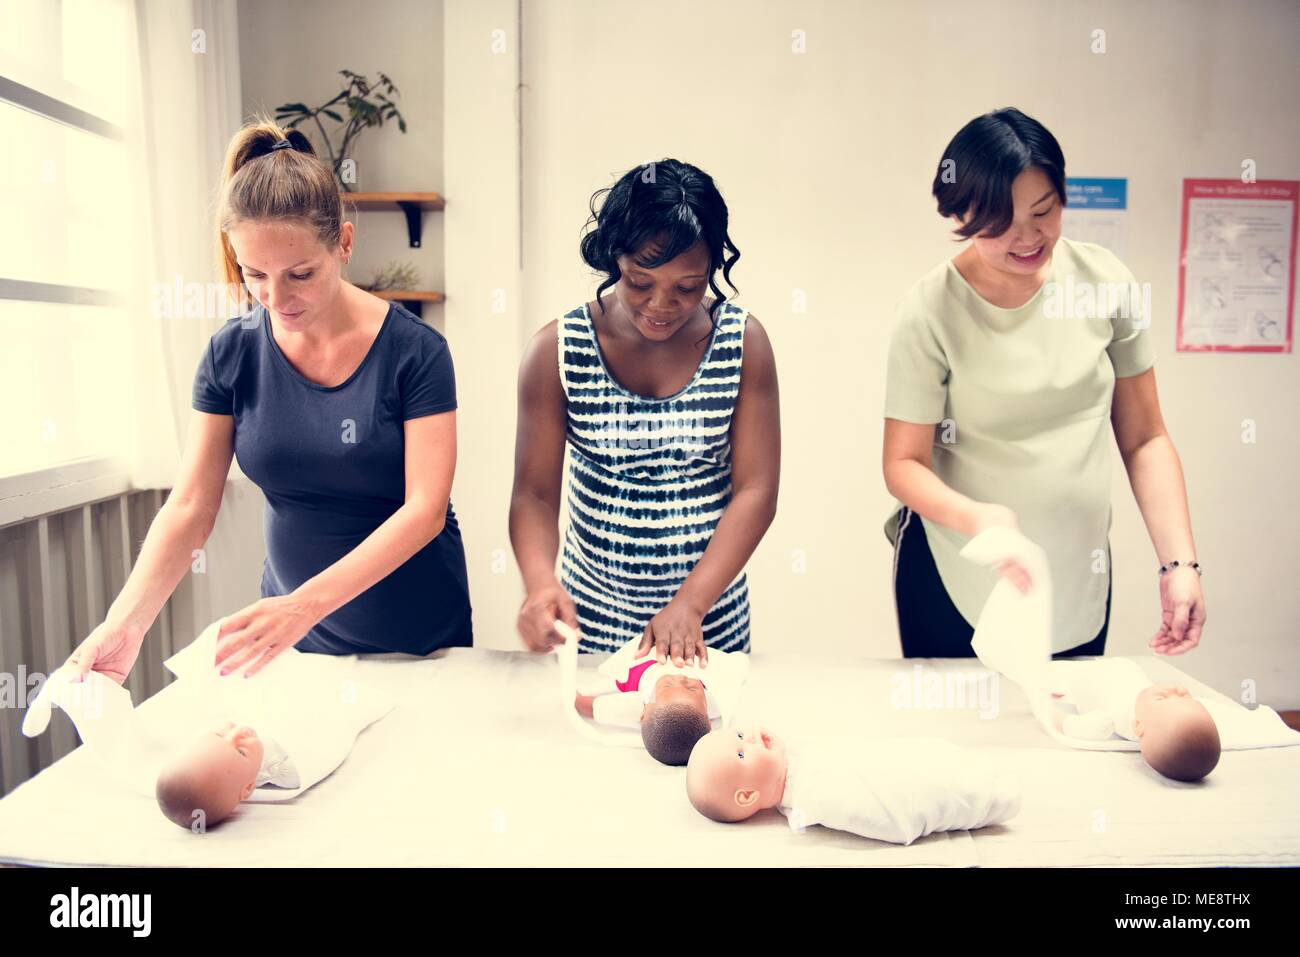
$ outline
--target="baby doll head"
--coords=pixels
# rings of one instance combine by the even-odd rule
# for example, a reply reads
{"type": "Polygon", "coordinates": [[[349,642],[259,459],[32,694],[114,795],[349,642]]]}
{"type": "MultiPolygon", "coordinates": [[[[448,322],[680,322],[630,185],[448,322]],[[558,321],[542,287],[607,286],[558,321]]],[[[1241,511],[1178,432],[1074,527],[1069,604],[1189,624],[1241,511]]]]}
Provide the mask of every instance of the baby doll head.
{"type": "Polygon", "coordinates": [[[1197,781],[1209,774],[1219,761],[1221,749],[1220,738],[1214,721],[1203,705],[1194,699],[1184,687],[1166,684],[1150,686],[1139,693],[1135,705],[1134,730],[1139,739],[1143,758],[1152,769],[1169,778],[1182,781],[1197,781]]]}
{"type": "Polygon", "coordinates": [[[160,808],[167,818],[183,828],[191,829],[195,821],[195,811],[202,811],[203,827],[213,826],[226,818],[253,791],[264,753],[263,744],[252,728],[225,721],[200,734],[164,768],[157,779],[156,796],[160,808]]]}
{"type": "Polygon", "coordinates": [[[663,764],[677,767],[686,764],[696,743],[710,732],[711,727],[704,685],[699,680],[680,674],[668,673],[660,676],[655,683],[650,700],[645,704],[641,717],[642,740],[648,753],[663,764]]]}
{"type": "Polygon", "coordinates": [[[747,819],[759,810],[776,806],[784,794],[787,769],[787,758],[784,742],[764,727],[743,722],[736,726],[713,731],[701,738],[691,753],[687,769],[687,793],[693,806],[712,821],[735,822],[747,819]]]}

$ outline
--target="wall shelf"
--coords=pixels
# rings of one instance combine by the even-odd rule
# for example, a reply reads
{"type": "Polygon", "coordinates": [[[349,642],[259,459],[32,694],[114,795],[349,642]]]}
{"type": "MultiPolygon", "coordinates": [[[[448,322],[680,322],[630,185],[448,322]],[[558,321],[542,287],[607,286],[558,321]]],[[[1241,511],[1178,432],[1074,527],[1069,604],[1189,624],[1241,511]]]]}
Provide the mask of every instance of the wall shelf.
{"type": "Polygon", "coordinates": [[[378,291],[368,290],[373,295],[385,300],[398,302],[419,317],[423,318],[423,304],[428,303],[440,303],[445,302],[445,294],[435,291],[409,290],[388,290],[378,291]]]}
{"type": "Polygon", "coordinates": [[[345,192],[341,194],[345,201],[351,201],[358,211],[402,211],[406,218],[410,248],[421,247],[424,215],[425,211],[439,211],[445,208],[445,197],[435,192],[345,192]]]}

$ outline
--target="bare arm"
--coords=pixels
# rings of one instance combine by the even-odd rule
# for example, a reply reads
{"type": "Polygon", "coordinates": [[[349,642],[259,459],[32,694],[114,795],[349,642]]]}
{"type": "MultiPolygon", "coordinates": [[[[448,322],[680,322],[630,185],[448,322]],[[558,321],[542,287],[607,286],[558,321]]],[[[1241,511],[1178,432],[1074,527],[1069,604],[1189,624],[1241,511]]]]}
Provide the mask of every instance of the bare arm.
{"type": "Polygon", "coordinates": [[[534,336],[524,354],[518,379],[518,405],[514,479],[509,516],[509,531],[516,559],[521,570],[526,596],[517,622],[521,638],[528,649],[541,652],[564,640],[551,626],[558,617],[576,631],[579,627],[574,603],[554,576],[559,544],[559,518],[567,420],[567,400],[561,384],[558,363],[558,322],[551,322],[534,336]]]}
{"type": "Polygon", "coordinates": [[[697,660],[701,666],[707,665],[707,649],[703,633],[703,618],[749,560],[775,516],[780,476],[780,406],[775,360],[766,332],[751,314],[745,327],[741,379],[730,431],[732,474],[732,494],[703,554],[667,606],[648,622],[636,654],[645,654],[653,647],[661,664],[670,656],[678,666],[697,660]]]}
{"type": "Polygon", "coordinates": [[[1198,645],[1206,618],[1205,602],[1198,573],[1188,564],[1197,558],[1191,527],[1184,477],[1179,457],[1166,430],[1159,404],[1153,368],[1138,375],[1116,379],[1111,418],[1114,433],[1132,488],[1160,564],[1176,560],[1183,564],[1159,578],[1162,622],[1148,646],[1159,654],[1180,654],[1198,645]]]}
{"type": "MultiPolygon", "coordinates": [[[[933,471],[932,458],[935,425],[911,423],[886,417],[884,432],[882,465],[886,487],[898,500],[918,514],[967,536],[973,536],[994,524],[1018,529],[1018,522],[1011,508],[998,504],[978,502],[951,488],[933,471]]],[[[1022,591],[1029,591],[1033,582],[1027,570],[1017,562],[1009,561],[999,566],[999,572],[1007,576],[1022,591]]]]}
{"type": "Polygon", "coordinates": [[[1135,376],[1116,379],[1111,419],[1118,446],[1138,505],[1152,541],[1159,564],[1172,560],[1191,561],[1196,558],[1183,472],[1178,455],[1165,427],[1159,404],[1153,368],[1135,376]]]}
{"type": "Polygon", "coordinates": [[[924,517],[965,534],[971,534],[973,510],[978,503],[949,487],[932,471],[932,448],[935,428],[934,424],[916,424],[886,417],[884,432],[882,467],[887,490],[901,502],[924,517]]]}
{"type": "Polygon", "coordinates": [[[203,546],[215,524],[233,454],[234,417],[194,411],[180,468],[171,493],[151,524],[138,557],[120,593],[112,603],[103,622],[81,643],[71,657],[82,676],[93,669],[122,684],[134,663],[144,637],[161,610],[191,566],[195,552],[203,546]]]}
{"type": "MultiPolygon", "coordinates": [[[[779,393],[775,361],[769,338],[760,323],[751,315],[746,323],[740,388],[731,423],[732,495],[704,553],[680,587],[675,600],[681,601],[703,617],[745,566],[776,515],[779,488],[781,441],[779,393]]],[[[649,643],[643,640],[641,654],[649,643]]]]}

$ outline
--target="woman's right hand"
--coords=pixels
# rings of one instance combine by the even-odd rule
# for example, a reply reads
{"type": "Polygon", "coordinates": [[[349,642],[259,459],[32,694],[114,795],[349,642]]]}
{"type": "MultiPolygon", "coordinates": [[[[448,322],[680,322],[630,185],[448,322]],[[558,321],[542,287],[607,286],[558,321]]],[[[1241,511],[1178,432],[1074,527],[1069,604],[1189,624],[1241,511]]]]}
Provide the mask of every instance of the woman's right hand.
{"type": "Polygon", "coordinates": [[[580,630],[574,601],[558,582],[552,582],[529,593],[521,606],[517,621],[518,630],[525,646],[530,651],[542,653],[549,652],[553,647],[564,643],[565,639],[555,630],[554,625],[557,620],[562,621],[575,631],[580,630]]]}
{"type": "Polygon", "coordinates": [[[80,681],[92,670],[104,674],[119,684],[123,684],[137,658],[146,632],[135,625],[115,624],[105,621],[95,628],[78,646],[67,659],[66,666],[74,668],[77,673],[73,680],[80,681]]]}
{"type": "MultiPolygon", "coordinates": [[[[992,527],[1005,527],[1019,533],[1018,521],[1013,510],[1008,507],[994,503],[978,503],[972,511],[971,538],[992,527]]],[[[999,574],[1009,579],[1023,594],[1027,594],[1032,590],[1033,584],[1032,578],[1027,569],[1020,563],[1013,560],[1006,560],[996,568],[999,574]]]]}

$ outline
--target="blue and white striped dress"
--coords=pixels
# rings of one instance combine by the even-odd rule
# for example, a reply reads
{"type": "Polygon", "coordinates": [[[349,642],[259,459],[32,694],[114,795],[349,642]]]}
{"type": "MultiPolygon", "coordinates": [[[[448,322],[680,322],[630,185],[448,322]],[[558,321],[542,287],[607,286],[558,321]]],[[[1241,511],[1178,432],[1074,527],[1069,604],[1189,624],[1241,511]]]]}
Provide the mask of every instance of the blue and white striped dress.
{"type": "MultiPolygon", "coordinates": [[[[609,652],[642,635],[649,620],[666,606],[704,552],[731,496],[731,420],[739,392],[746,310],[726,302],[717,311],[717,329],[691,382],[672,397],[655,398],[638,395],[618,384],[605,365],[587,305],[562,316],[557,329],[559,369],[567,401],[567,438],[569,449],[568,524],[562,554],[561,581],[576,603],[582,634],[580,652],[609,652]]],[[[702,625],[707,646],[727,651],[749,652],[749,604],[746,578],[742,570],[704,617],[702,625]]]]}

